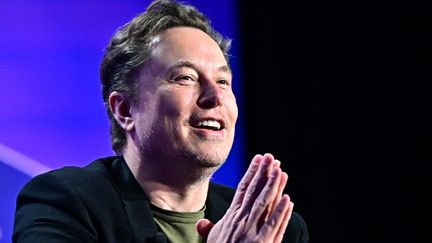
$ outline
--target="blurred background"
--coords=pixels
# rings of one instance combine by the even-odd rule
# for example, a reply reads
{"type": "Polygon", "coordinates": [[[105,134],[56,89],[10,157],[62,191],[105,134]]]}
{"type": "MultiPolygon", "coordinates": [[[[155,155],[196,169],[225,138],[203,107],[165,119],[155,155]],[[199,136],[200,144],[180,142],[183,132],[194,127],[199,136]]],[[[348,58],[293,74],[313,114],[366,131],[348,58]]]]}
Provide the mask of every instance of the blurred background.
{"type": "MultiPolygon", "coordinates": [[[[265,4],[260,1],[208,1],[190,0],[192,4],[208,15],[217,30],[233,39],[232,64],[234,71],[234,87],[240,110],[235,145],[226,164],[214,177],[215,181],[236,186],[253,154],[270,152],[280,159],[289,176],[287,191],[295,203],[295,210],[306,219],[313,242],[431,242],[432,219],[431,178],[428,163],[432,162],[431,68],[432,62],[432,26],[431,5],[426,1],[385,2],[377,1],[289,1],[282,4],[265,4]]],[[[68,165],[83,166],[100,157],[112,155],[108,133],[109,125],[100,93],[99,68],[104,49],[116,29],[144,10],[150,1],[117,0],[95,1],[73,0],[63,1],[35,0],[9,1],[0,1],[0,80],[2,95],[0,110],[0,242],[10,242],[16,194],[30,178],[45,171],[68,165]]]]}

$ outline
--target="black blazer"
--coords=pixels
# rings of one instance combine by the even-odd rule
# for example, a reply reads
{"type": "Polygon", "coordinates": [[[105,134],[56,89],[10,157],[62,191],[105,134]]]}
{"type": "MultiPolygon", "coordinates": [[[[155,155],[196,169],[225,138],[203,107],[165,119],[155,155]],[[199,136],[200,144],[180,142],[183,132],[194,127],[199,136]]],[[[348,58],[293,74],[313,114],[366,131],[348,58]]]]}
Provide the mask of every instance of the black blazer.
{"type": "MultiPolygon", "coordinates": [[[[98,160],[83,168],[73,167],[66,167],[36,176],[25,185],[18,195],[14,223],[13,242],[28,242],[32,243],[47,242],[102,242],[106,243],[151,242],[166,242],[164,234],[160,232],[153,219],[147,198],[122,157],[110,157],[98,160]]],[[[218,184],[210,183],[206,206],[205,217],[215,223],[222,218],[229,206],[234,194],[234,189],[218,184]]],[[[309,237],[306,225],[300,215],[294,213],[290,221],[285,235],[284,242],[308,242],[309,237]]]]}

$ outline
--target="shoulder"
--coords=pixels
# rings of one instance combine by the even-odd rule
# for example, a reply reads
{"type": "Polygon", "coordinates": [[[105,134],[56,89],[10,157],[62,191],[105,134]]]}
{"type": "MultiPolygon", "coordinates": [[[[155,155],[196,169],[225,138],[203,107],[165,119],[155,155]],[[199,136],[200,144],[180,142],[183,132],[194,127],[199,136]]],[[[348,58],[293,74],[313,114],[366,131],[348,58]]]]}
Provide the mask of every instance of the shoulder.
{"type": "Polygon", "coordinates": [[[17,203],[18,209],[22,204],[26,204],[30,201],[52,201],[67,202],[81,194],[92,191],[97,191],[104,184],[110,183],[109,169],[110,165],[115,159],[115,157],[110,157],[97,160],[87,166],[82,168],[80,167],[69,166],[47,172],[39,175],[33,178],[28,182],[24,186],[18,194],[17,203]]]}
{"type": "Polygon", "coordinates": [[[94,162],[83,168],[77,167],[65,167],[47,172],[37,176],[32,179],[22,188],[17,197],[16,206],[14,228],[14,240],[30,237],[46,242],[47,237],[78,237],[77,241],[84,242],[90,241],[96,239],[95,215],[105,215],[102,211],[106,212],[111,210],[115,210],[114,206],[121,205],[116,199],[116,195],[109,177],[109,171],[110,165],[114,160],[114,158],[105,158],[94,162]],[[102,204],[107,200],[111,202],[108,204],[102,204]]]}
{"type": "Polygon", "coordinates": [[[83,185],[88,185],[93,182],[101,179],[108,178],[110,164],[114,161],[115,157],[109,157],[96,160],[85,167],[68,166],[53,170],[39,175],[31,179],[23,188],[20,192],[25,192],[29,190],[46,190],[51,187],[68,187],[68,185],[72,184],[76,186],[83,185]]]}
{"type": "Polygon", "coordinates": [[[107,172],[116,158],[119,157],[108,157],[104,158],[101,158],[94,161],[84,167],[72,166],[67,166],[44,173],[35,177],[33,180],[37,180],[46,177],[66,176],[68,178],[75,178],[79,179],[85,177],[89,175],[96,176],[101,176],[107,172]]]}
{"type": "Polygon", "coordinates": [[[104,198],[116,196],[113,186],[112,178],[110,174],[110,169],[115,157],[110,157],[97,160],[85,167],[79,167],[69,166],[47,172],[39,175],[33,178],[28,182],[24,186],[19,193],[17,199],[17,211],[24,205],[32,204],[39,205],[39,203],[57,205],[62,208],[72,206],[78,210],[78,205],[87,205],[91,199],[93,202],[96,198],[104,198]]]}

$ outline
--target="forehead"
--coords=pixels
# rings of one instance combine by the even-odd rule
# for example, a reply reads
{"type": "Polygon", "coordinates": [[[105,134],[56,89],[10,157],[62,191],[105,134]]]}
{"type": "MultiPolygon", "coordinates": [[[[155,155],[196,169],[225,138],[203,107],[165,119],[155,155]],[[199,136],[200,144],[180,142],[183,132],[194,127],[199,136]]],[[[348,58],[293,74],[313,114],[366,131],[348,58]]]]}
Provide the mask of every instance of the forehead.
{"type": "Polygon", "coordinates": [[[156,36],[152,42],[153,47],[152,58],[161,60],[162,59],[169,63],[171,62],[188,61],[198,64],[201,62],[205,62],[206,64],[219,65],[227,65],[225,58],[218,44],[206,33],[196,28],[190,27],[174,27],[163,31],[156,36]]]}

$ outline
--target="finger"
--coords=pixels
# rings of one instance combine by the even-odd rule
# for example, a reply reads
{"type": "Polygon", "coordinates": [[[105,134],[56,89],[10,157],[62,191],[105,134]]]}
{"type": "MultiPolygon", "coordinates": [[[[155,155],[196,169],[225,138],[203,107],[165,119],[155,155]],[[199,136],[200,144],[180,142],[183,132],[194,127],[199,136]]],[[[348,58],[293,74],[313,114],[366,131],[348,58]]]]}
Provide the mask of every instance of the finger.
{"type": "Polygon", "coordinates": [[[248,169],[239,184],[237,188],[232,202],[226,213],[223,218],[225,224],[223,224],[223,228],[230,228],[234,225],[239,225],[243,219],[244,213],[239,213],[243,204],[243,201],[248,189],[250,184],[258,170],[264,158],[262,155],[256,154],[251,162],[248,169]]]}
{"type": "Polygon", "coordinates": [[[206,241],[210,231],[213,228],[214,224],[207,219],[201,219],[197,221],[196,225],[196,229],[201,238],[205,240],[206,241]]]}
{"type": "Polygon", "coordinates": [[[266,154],[263,156],[263,160],[260,164],[259,168],[254,177],[250,183],[244,196],[244,199],[242,205],[242,212],[249,213],[253,206],[256,200],[267,183],[269,176],[269,172],[273,166],[274,158],[271,154],[266,154]]]}
{"type": "Polygon", "coordinates": [[[283,232],[281,231],[286,229],[285,221],[287,217],[290,217],[289,209],[290,209],[291,204],[289,196],[285,194],[282,197],[274,211],[270,216],[263,226],[260,231],[261,237],[264,241],[268,241],[268,239],[275,239],[276,236],[278,232],[283,232]],[[288,216],[286,215],[289,214],[288,216]]]}
{"type": "Polygon", "coordinates": [[[284,172],[282,172],[281,178],[278,190],[278,192],[273,202],[272,206],[270,210],[270,213],[273,212],[277,204],[280,200],[281,198],[287,183],[288,177],[288,175],[284,172]]]}
{"type": "Polygon", "coordinates": [[[254,202],[253,206],[250,213],[250,219],[251,217],[250,223],[255,224],[259,229],[264,223],[267,220],[270,208],[274,200],[277,195],[282,173],[280,167],[272,168],[272,172],[269,177],[265,186],[259,196],[254,202]],[[252,220],[256,218],[258,220],[252,220]]]}
{"type": "MultiPolygon", "coordinates": [[[[265,215],[262,217],[264,221],[266,221],[271,213],[273,212],[277,204],[280,200],[282,196],[284,189],[286,185],[287,179],[287,174],[284,172],[283,171],[279,186],[278,191],[278,192],[275,197],[272,201],[271,206],[266,209],[265,215]]],[[[274,163],[274,167],[272,168],[280,168],[281,163],[279,160],[275,160],[274,163]]]]}
{"type": "Polygon", "coordinates": [[[290,202],[290,206],[280,227],[279,228],[275,238],[275,241],[273,242],[282,242],[284,234],[285,234],[286,228],[291,218],[294,206],[294,203],[292,202],[290,202]]]}
{"type": "Polygon", "coordinates": [[[253,158],[250,164],[248,169],[243,177],[240,182],[238,186],[234,197],[230,208],[234,206],[238,206],[241,205],[247,190],[256,173],[258,170],[259,166],[263,159],[262,155],[256,154],[253,158]]]}
{"type": "Polygon", "coordinates": [[[240,183],[235,195],[232,203],[230,207],[224,217],[228,223],[224,224],[224,228],[237,227],[238,230],[243,230],[239,228],[244,227],[247,223],[248,216],[253,205],[255,201],[262,189],[265,185],[268,177],[268,171],[274,160],[273,156],[270,154],[265,154],[264,156],[260,155],[255,156],[249,168],[244,177],[240,183]]]}
{"type": "Polygon", "coordinates": [[[275,159],[274,158],[273,164],[273,168],[280,168],[281,162],[279,160],[275,159]]]}

